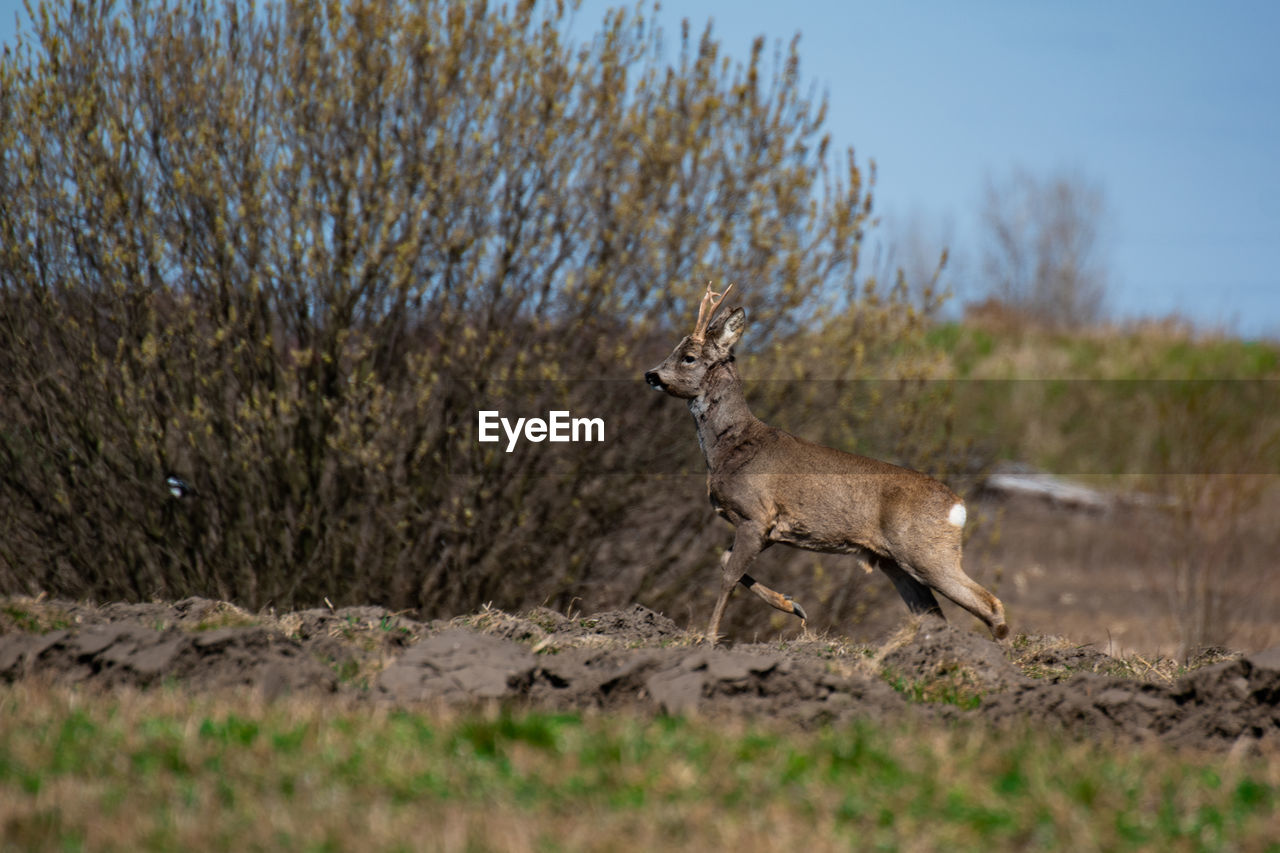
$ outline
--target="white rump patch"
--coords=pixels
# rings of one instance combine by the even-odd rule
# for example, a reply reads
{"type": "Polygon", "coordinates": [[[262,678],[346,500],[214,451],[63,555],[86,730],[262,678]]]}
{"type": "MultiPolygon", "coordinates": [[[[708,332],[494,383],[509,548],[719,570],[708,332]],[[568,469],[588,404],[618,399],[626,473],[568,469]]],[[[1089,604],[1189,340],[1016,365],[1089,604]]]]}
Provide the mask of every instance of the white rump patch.
{"type": "Polygon", "coordinates": [[[951,509],[948,515],[948,520],[950,524],[958,528],[963,528],[966,521],[967,515],[965,506],[961,503],[957,503],[951,509]]]}

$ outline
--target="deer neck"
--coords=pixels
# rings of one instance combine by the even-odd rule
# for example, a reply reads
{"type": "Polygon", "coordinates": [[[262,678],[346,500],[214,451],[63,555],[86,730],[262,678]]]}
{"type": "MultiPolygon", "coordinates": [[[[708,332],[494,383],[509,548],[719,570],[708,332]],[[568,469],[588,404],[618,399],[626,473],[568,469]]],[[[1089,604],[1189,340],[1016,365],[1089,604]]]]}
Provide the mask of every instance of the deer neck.
{"type": "Polygon", "coordinates": [[[716,469],[733,449],[744,443],[753,429],[760,423],[750,411],[745,398],[741,381],[732,362],[723,362],[713,368],[707,380],[706,390],[699,396],[689,400],[688,404],[695,421],[700,446],[709,469],[716,469]]]}

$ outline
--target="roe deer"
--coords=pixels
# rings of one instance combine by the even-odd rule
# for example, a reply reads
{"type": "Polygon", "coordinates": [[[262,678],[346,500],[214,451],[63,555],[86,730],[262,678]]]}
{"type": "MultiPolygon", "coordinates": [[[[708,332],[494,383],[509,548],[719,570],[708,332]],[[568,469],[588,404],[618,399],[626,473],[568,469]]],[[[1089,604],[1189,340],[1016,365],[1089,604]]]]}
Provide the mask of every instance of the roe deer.
{"type": "Polygon", "coordinates": [[[741,583],[776,608],[806,618],[804,610],[794,601],[756,582],[746,572],[755,556],[776,542],[821,552],[861,554],[887,574],[911,611],[943,616],[932,590],[938,591],[982,620],[998,640],[1008,635],[1002,602],[962,571],[961,542],[966,513],[962,500],[939,480],[909,469],[815,444],[761,422],[749,412],[732,351],[747,326],[743,308],[710,322],[733,284],[720,295],[707,288],[693,333],[682,340],[664,362],[644,374],[649,386],[688,401],[708,470],[708,492],[713,509],[736,528],[733,545],[722,559],[722,582],[707,634],[714,644],[727,601],[735,585],[741,583]]]}

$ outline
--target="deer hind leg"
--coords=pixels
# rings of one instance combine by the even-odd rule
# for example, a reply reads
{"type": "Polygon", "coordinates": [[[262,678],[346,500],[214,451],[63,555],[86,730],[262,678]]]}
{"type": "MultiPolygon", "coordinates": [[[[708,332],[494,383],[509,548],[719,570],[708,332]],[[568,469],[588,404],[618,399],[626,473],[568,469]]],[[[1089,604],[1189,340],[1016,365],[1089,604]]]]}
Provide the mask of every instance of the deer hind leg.
{"type": "Polygon", "coordinates": [[[878,557],[873,561],[890,579],[912,613],[933,615],[944,619],[946,618],[930,588],[908,573],[890,558],[878,557]]]}
{"type": "Polygon", "coordinates": [[[930,586],[984,622],[996,639],[1004,639],[1010,633],[1005,618],[1003,605],[998,598],[964,573],[958,551],[953,558],[948,556],[941,571],[924,567],[916,567],[922,579],[930,586]]]}
{"type": "Polygon", "coordinates": [[[766,540],[763,527],[747,523],[736,527],[733,547],[722,557],[722,574],[720,591],[707,632],[708,639],[714,644],[719,640],[719,626],[732,590],[744,577],[748,566],[766,545],[766,540]]]}

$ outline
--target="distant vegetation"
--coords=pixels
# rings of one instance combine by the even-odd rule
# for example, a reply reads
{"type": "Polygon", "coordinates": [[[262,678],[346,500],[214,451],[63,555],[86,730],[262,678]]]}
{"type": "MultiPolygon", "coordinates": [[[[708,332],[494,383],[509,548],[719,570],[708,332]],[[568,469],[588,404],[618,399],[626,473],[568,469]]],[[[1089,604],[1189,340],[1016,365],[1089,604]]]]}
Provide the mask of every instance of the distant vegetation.
{"type": "Polygon", "coordinates": [[[952,398],[968,435],[995,457],[1027,462],[1058,473],[1129,476],[1117,484],[1132,487],[1135,477],[1181,474],[1279,474],[1280,466],[1280,344],[1198,335],[1173,323],[1063,331],[1032,322],[993,303],[985,303],[962,323],[938,324],[926,332],[926,346],[944,355],[956,386],[952,398]]]}
{"type": "Polygon", "coordinates": [[[1016,169],[1009,176],[988,180],[981,215],[987,240],[982,261],[982,276],[994,298],[1049,327],[1075,330],[1098,323],[1105,317],[1108,272],[1102,237],[1106,229],[1106,206],[1104,190],[1084,175],[1068,172],[1040,176],[1016,169]]]}

